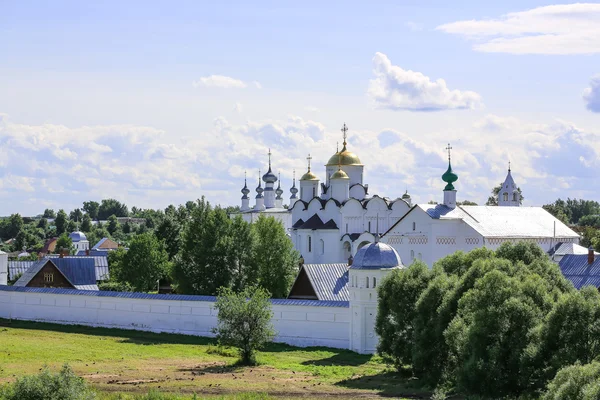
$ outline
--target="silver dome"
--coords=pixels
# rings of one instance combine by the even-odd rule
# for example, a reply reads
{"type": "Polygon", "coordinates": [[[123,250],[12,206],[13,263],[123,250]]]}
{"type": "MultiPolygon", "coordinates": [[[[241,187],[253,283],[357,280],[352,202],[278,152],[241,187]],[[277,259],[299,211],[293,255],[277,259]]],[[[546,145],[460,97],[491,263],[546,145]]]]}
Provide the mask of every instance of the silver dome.
{"type": "Polygon", "coordinates": [[[403,265],[400,257],[394,248],[384,243],[376,242],[365,246],[358,250],[354,258],[351,269],[380,269],[402,267],[403,265]]]}
{"type": "Polygon", "coordinates": [[[69,236],[72,240],[72,242],[77,242],[85,240],[87,240],[86,236],[83,232],[79,231],[76,231],[69,234],[69,236]]]}

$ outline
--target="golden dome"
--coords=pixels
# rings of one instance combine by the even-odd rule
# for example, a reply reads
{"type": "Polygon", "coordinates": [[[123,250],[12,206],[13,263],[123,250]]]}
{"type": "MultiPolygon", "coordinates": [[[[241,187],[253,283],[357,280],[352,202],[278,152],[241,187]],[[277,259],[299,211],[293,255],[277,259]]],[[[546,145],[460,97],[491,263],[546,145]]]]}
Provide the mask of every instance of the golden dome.
{"type": "Polygon", "coordinates": [[[348,175],[342,170],[341,169],[337,169],[339,170],[335,172],[330,176],[330,179],[349,179],[348,175]]]}
{"type": "Polygon", "coordinates": [[[308,171],[308,172],[303,175],[300,180],[303,181],[318,181],[319,179],[318,177],[309,170],[308,171]]]}
{"type": "Polygon", "coordinates": [[[340,152],[335,153],[329,160],[325,166],[342,165],[363,165],[357,155],[347,150],[345,144],[343,148],[340,152]]]}

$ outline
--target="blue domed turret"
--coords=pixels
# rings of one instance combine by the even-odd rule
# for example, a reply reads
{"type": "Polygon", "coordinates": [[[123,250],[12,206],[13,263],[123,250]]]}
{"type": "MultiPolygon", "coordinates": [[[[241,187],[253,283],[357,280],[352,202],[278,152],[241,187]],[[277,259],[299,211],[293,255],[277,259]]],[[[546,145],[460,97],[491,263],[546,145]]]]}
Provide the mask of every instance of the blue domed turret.
{"type": "Polygon", "coordinates": [[[281,182],[279,176],[278,185],[278,186],[276,190],[275,189],[276,196],[276,200],[282,200],[282,197],[281,197],[284,192],[281,188],[280,184],[281,182]]]}
{"type": "Polygon", "coordinates": [[[245,184],[241,191],[242,195],[243,193],[242,200],[245,200],[249,198],[248,195],[250,192],[250,191],[247,186],[247,182],[245,177],[245,184]]]}
{"type": "MultiPolygon", "coordinates": [[[[262,194],[264,190],[261,185],[261,181],[259,177],[258,183],[258,185],[256,189],[257,194],[256,199],[260,199],[263,198],[263,194],[262,194]]],[[[259,176],[260,176],[260,170],[259,172],[259,176]]]]}
{"type": "Polygon", "coordinates": [[[79,231],[76,231],[69,234],[69,236],[74,244],[75,243],[81,241],[87,240],[86,236],[83,232],[79,231]]]}
{"type": "Polygon", "coordinates": [[[276,175],[272,172],[272,171],[270,166],[269,169],[266,174],[264,174],[262,178],[265,183],[274,183],[278,180],[276,175]]]}
{"type": "Polygon", "coordinates": [[[401,267],[403,266],[401,259],[395,249],[384,243],[376,242],[365,246],[358,250],[354,257],[351,269],[385,269],[401,267]]]}

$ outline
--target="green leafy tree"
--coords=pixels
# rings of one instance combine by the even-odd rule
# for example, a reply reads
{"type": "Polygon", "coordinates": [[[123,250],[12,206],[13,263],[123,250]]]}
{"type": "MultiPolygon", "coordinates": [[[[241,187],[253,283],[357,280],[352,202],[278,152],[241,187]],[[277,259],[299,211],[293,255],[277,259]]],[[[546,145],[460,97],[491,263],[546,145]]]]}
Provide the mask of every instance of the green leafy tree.
{"type": "Polygon", "coordinates": [[[111,215],[108,219],[107,229],[110,234],[113,235],[116,233],[119,228],[119,224],[116,215],[111,215]]]}
{"type": "Polygon", "coordinates": [[[66,228],[66,232],[73,232],[77,230],[78,230],[78,228],[75,222],[76,221],[68,220],[66,228]]]}
{"type": "Polygon", "coordinates": [[[83,206],[83,211],[93,220],[97,220],[98,218],[98,214],[100,205],[98,202],[94,201],[84,201],[83,206]]]}
{"type": "Polygon", "coordinates": [[[83,217],[83,212],[78,208],[77,208],[70,212],[69,217],[70,220],[78,222],[81,222],[83,217]]]}
{"type": "Polygon", "coordinates": [[[8,238],[12,238],[16,237],[19,232],[23,229],[24,225],[23,219],[20,214],[16,213],[18,214],[12,214],[9,218],[6,233],[6,237],[8,238]]]}
{"type": "Polygon", "coordinates": [[[84,214],[82,218],[82,222],[80,227],[81,231],[85,232],[86,233],[90,232],[92,229],[92,223],[90,215],[86,214],[84,214]]]}
{"type": "Polygon", "coordinates": [[[151,233],[145,233],[134,237],[130,244],[129,250],[123,253],[118,250],[110,253],[117,253],[109,259],[111,267],[111,279],[117,282],[127,283],[136,291],[147,291],[154,290],[157,286],[157,281],[166,277],[170,269],[170,264],[168,260],[168,255],[162,243],[151,233]]]}
{"type": "Polygon", "coordinates": [[[586,365],[582,365],[578,364],[566,367],[560,370],[552,381],[548,385],[547,389],[540,400],[595,400],[600,399],[600,363],[594,362],[586,365]]]}
{"type": "Polygon", "coordinates": [[[220,287],[231,287],[233,271],[230,261],[230,251],[232,244],[230,234],[230,226],[231,222],[223,210],[219,208],[214,209],[202,198],[192,213],[191,218],[183,231],[181,250],[174,267],[172,277],[178,292],[196,294],[215,295],[220,287]]]}
{"type": "MultiPolygon", "coordinates": [[[[490,206],[497,206],[498,204],[498,197],[500,192],[502,188],[503,183],[498,184],[500,185],[495,186],[492,190],[491,195],[488,199],[485,205],[490,206]]],[[[522,194],[521,188],[517,186],[517,190],[519,194],[519,204],[522,204],[524,197],[522,194]]]]}
{"type": "Polygon", "coordinates": [[[457,205],[466,206],[477,206],[478,204],[474,202],[467,200],[463,200],[465,201],[460,201],[456,203],[457,205]]]}
{"type": "Polygon", "coordinates": [[[46,230],[48,227],[48,220],[45,218],[41,218],[38,222],[37,227],[41,229],[46,230]]]}
{"type": "Polygon", "coordinates": [[[582,226],[587,226],[596,228],[600,228],[600,215],[583,215],[579,220],[579,225],[582,226]]]}
{"type": "Polygon", "coordinates": [[[117,217],[125,217],[129,216],[128,207],[124,204],[115,199],[103,199],[99,207],[98,212],[98,219],[104,220],[108,219],[111,215],[115,215],[117,217]]]}
{"type": "Polygon", "coordinates": [[[240,215],[232,220],[230,230],[232,239],[231,244],[232,244],[230,252],[233,269],[232,286],[234,291],[240,291],[247,287],[258,285],[260,272],[257,267],[257,261],[255,256],[257,245],[257,236],[251,224],[243,220],[240,215]]]}
{"type": "Polygon", "coordinates": [[[229,288],[220,288],[214,307],[217,311],[217,325],[213,330],[220,344],[227,346],[232,346],[238,348],[241,364],[252,365],[256,363],[256,351],[260,349],[274,338],[275,332],[271,322],[272,314],[269,292],[262,288],[247,288],[243,291],[237,293],[229,288]]]}
{"type": "Polygon", "coordinates": [[[45,209],[44,213],[43,214],[43,218],[50,219],[52,219],[56,218],[56,214],[54,210],[52,209],[45,209]]]}
{"type": "Polygon", "coordinates": [[[72,240],[68,235],[67,233],[63,233],[58,237],[56,245],[56,251],[58,252],[62,249],[67,250],[70,252],[74,249],[72,240]]]}
{"type": "MultiPolygon", "coordinates": [[[[293,244],[285,232],[283,225],[272,217],[268,217],[260,216],[252,226],[256,234],[256,239],[257,243],[253,261],[257,263],[259,276],[259,284],[271,293],[274,298],[285,298],[288,294],[292,283],[297,271],[297,267],[299,259],[299,254],[294,248],[293,244]]],[[[237,259],[242,260],[250,266],[251,260],[248,260],[248,256],[238,251],[238,254],[243,254],[237,259]]],[[[243,236],[248,239],[248,234],[243,236]]],[[[237,226],[243,226],[240,222],[237,226]]]]}
{"type": "Polygon", "coordinates": [[[175,255],[180,251],[181,245],[181,226],[176,218],[171,214],[167,214],[160,222],[156,228],[155,234],[159,240],[162,240],[165,246],[171,260],[174,259],[175,255]]]}
{"type": "Polygon", "coordinates": [[[60,235],[66,232],[68,227],[68,220],[67,215],[64,210],[60,209],[57,214],[54,222],[56,227],[56,231],[57,235],[60,235]]]}
{"type": "Polygon", "coordinates": [[[426,287],[431,278],[431,273],[427,265],[420,261],[416,261],[406,269],[393,270],[380,284],[378,288],[378,311],[375,326],[375,332],[379,335],[378,352],[383,358],[399,369],[406,365],[410,365],[412,360],[413,342],[413,320],[415,316],[415,303],[426,287]]]}

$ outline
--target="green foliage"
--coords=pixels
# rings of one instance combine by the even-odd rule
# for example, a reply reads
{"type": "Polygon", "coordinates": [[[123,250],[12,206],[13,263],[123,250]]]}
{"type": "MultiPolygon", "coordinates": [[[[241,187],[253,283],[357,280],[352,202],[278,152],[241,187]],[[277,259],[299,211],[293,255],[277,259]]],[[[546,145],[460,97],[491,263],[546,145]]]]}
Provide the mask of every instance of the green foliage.
{"type": "Polygon", "coordinates": [[[263,288],[249,288],[237,293],[228,288],[220,288],[214,307],[218,310],[217,316],[218,322],[213,331],[221,345],[232,346],[238,348],[242,364],[251,365],[256,363],[256,351],[272,340],[275,334],[271,321],[272,315],[270,299],[270,294],[263,288]]]}
{"type": "Polygon", "coordinates": [[[83,206],[83,211],[93,220],[97,220],[98,218],[98,214],[100,205],[98,202],[94,201],[84,201],[83,206]]]}
{"type": "Polygon", "coordinates": [[[91,218],[89,214],[85,214],[82,218],[82,222],[80,228],[80,230],[86,233],[90,232],[92,229],[91,218]]]}
{"type": "Polygon", "coordinates": [[[56,231],[57,235],[61,235],[66,232],[67,232],[67,228],[68,220],[67,215],[64,210],[60,209],[55,219],[54,223],[56,227],[56,231]]]}
{"type": "MultiPolygon", "coordinates": [[[[257,246],[257,239],[256,228],[247,223],[239,215],[232,220],[231,227],[231,247],[230,254],[233,267],[232,287],[234,291],[240,291],[247,287],[257,285],[259,281],[258,260],[255,259],[255,255],[257,246]]],[[[268,230],[268,227],[263,227],[263,231],[268,230]]],[[[270,289],[276,289],[272,284],[270,289]]],[[[276,270],[273,275],[278,275],[276,270]]],[[[278,270],[283,269],[279,265],[278,270]]],[[[268,287],[263,286],[268,290],[268,287]]]]}
{"type": "Polygon", "coordinates": [[[133,292],[134,288],[126,282],[119,282],[111,280],[110,281],[106,281],[98,283],[98,287],[100,291],[126,292],[133,292]]]}
{"type": "Polygon", "coordinates": [[[600,398],[600,363],[594,362],[587,365],[575,365],[566,367],[560,370],[554,379],[549,383],[546,391],[541,398],[541,400],[596,400],[600,398]]]}
{"type": "Polygon", "coordinates": [[[22,275],[22,273],[17,273],[16,275],[12,276],[8,280],[7,284],[10,286],[14,285],[14,283],[18,281],[18,280],[22,275]]]}
{"type": "Polygon", "coordinates": [[[415,303],[431,279],[432,274],[426,264],[420,261],[416,261],[409,268],[393,270],[380,284],[378,288],[378,311],[375,326],[375,330],[379,337],[378,351],[384,359],[399,369],[406,365],[411,364],[413,347],[413,321],[415,317],[415,303]]]}
{"type": "Polygon", "coordinates": [[[68,250],[70,252],[74,249],[72,240],[67,233],[62,233],[58,238],[56,244],[56,252],[58,252],[62,249],[68,250]]]}
{"type": "Polygon", "coordinates": [[[19,232],[23,229],[24,223],[22,218],[20,214],[12,214],[9,218],[4,237],[8,239],[16,237],[19,232]]]}
{"type": "Polygon", "coordinates": [[[48,220],[45,218],[41,218],[38,222],[37,227],[41,229],[46,230],[48,227],[48,220]]]}
{"type": "Polygon", "coordinates": [[[91,400],[96,398],[95,393],[89,389],[83,379],[75,375],[68,365],[64,365],[59,373],[52,373],[46,366],[38,375],[26,376],[17,378],[16,382],[3,388],[0,397],[4,400],[91,400]]]}
{"type": "MultiPolygon", "coordinates": [[[[298,252],[294,249],[293,244],[286,234],[283,225],[278,221],[271,217],[260,216],[252,226],[256,234],[256,246],[253,257],[246,252],[246,263],[256,262],[259,275],[259,285],[267,290],[276,298],[285,298],[288,294],[290,288],[297,271],[299,256],[298,252]]],[[[237,246],[246,245],[252,240],[248,234],[242,234],[245,242],[237,246]]],[[[242,221],[235,225],[243,227],[242,221]]],[[[253,279],[249,274],[249,281],[253,279]]]]}
{"type": "MultiPolygon", "coordinates": [[[[170,259],[173,260],[176,254],[180,251],[181,245],[181,225],[174,215],[166,215],[159,223],[155,230],[155,234],[159,240],[163,241],[164,244],[170,259]]],[[[124,230],[125,232],[125,225],[124,230]]]]}
{"type": "MultiPolygon", "coordinates": [[[[107,220],[111,215],[115,215],[117,217],[125,217],[129,216],[128,207],[124,204],[115,199],[103,199],[99,205],[97,218],[100,220],[107,220]]],[[[85,209],[85,202],[84,207],[85,209]]]]}
{"type": "Polygon", "coordinates": [[[108,219],[107,229],[110,234],[113,235],[116,233],[119,228],[119,224],[116,215],[112,214],[108,219]]]}
{"type": "Polygon", "coordinates": [[[596,228],[600,228],[600,215],[594,214],[596,215],[586,215],[582,216],[579,220],[579,225],[582,226],[588,226],[596,228]]]}
{"type": "Polygon", "coordinates": [[[78,208],[77,208],[70,212],[69,217],[70,220],[73,221],[81,222],[83,217],[83,212],[78,208]]]}
{"type": "Polygon", "coordinates": [[[48,219],[52,219],[56,218],[56,214],[54,210],[52,209],[45,209],[45,210],[42,217],[48,219]]]}
{"type": "MultiPolygon", "coordinates": [[[[600,215],[600,205],[597,201],[578,199],[571,199],[569,198],[565,201],[560,198],[553,203],[545,205],[542,207],[559,219],[568,224],[576,224],[580,223],[580,219],[586,216],[600,215]]],[[[585,223],[588,220],[584,220],[585,223]]]]}
{"type": "Polygon", "coordinates": [[[166,277],[171,267],[168,259],[168,255],[162,243],[157,240],[155,236],[149,233],[138,235],[133,238],[127,251],[120,249],[109,253],[109,262],[111,266],[111,279],[120,282],[129,284],[136,291],[145,291],[154,290],[157,286],[157,281],[166,277]]]}

